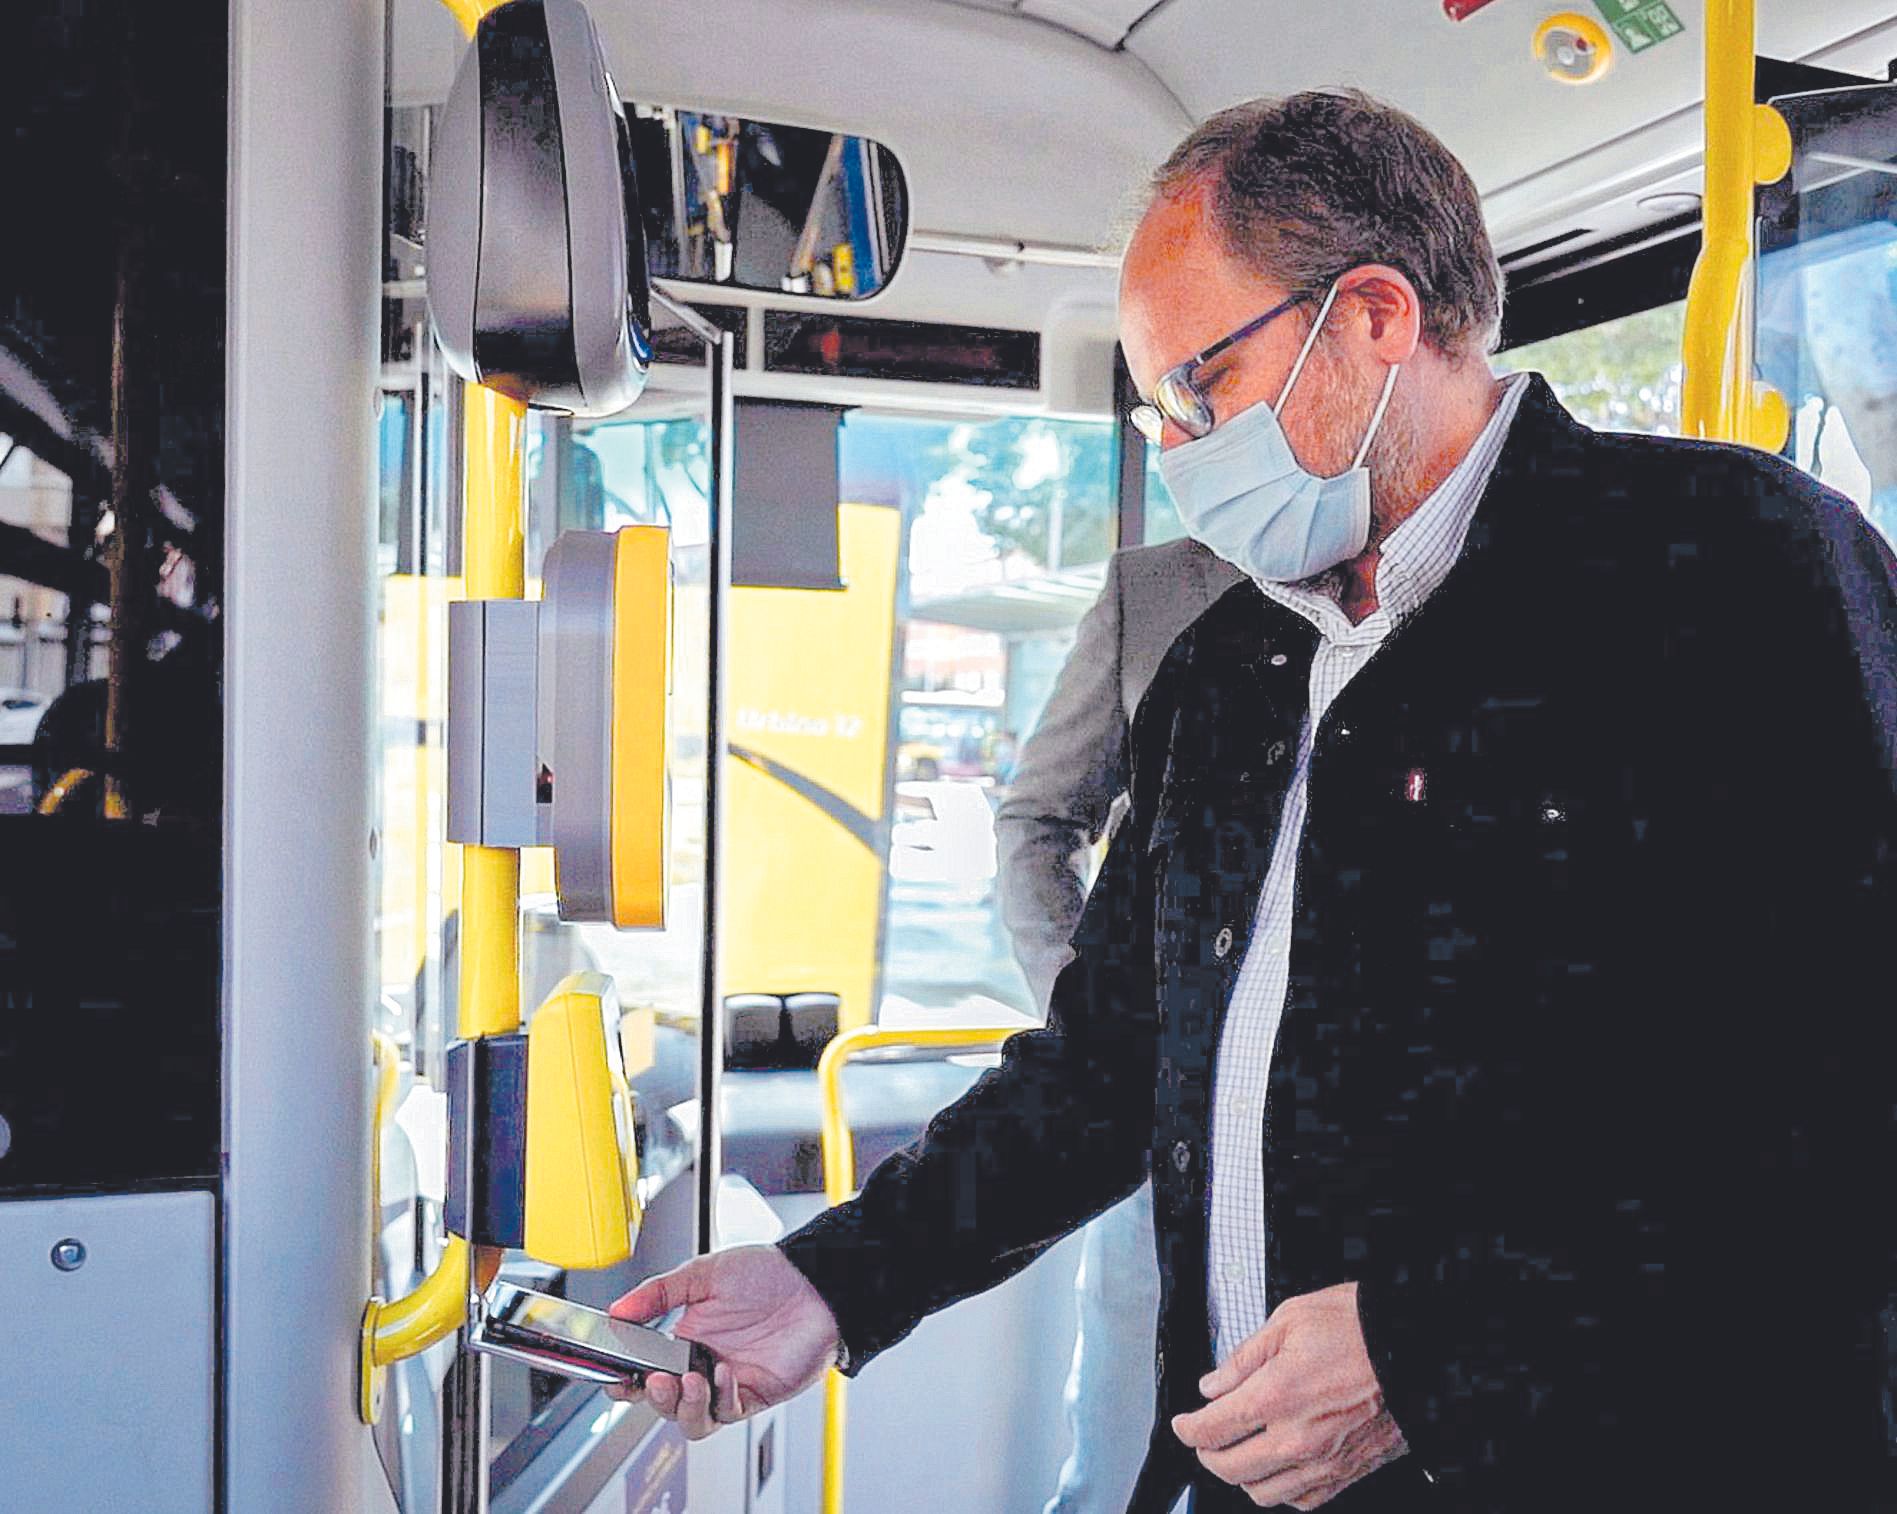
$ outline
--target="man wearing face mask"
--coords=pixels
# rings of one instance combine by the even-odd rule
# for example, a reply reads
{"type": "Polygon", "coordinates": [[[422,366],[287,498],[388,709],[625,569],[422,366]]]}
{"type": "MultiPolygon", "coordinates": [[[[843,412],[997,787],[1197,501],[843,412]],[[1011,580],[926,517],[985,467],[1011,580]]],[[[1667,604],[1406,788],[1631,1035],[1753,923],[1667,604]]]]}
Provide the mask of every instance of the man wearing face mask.
{"type": "MultiPolygon", "coordinates": [[[[1160,1514],[1188,1487],[1196,1514],[1272,1505],[1346,1512],[1897,1508],[1889,1349],[1896,1233],[1889,948],[1897,863],[1897,564],[1851,505],[1778,459],[1735,448],[1589,432],[1536,377],[1492,377],[1500,282],[1472,183],[1440,143],[1403,114],[1347,92],[1250,102],[1205,121],[1161,169],[1121,271],[1121,338],[1183,520],[1246,575],[1178,639],[1141,703],[1129,737],[1130,806],[1053,991],[1050,1021],[842,1205],[779,1244],[699,1260],[621,1301],[632,1318],[688,1303],[681,1330],[723,1351],[748,1399],[795,1393],[834,1358],[852,1372],[934,1309],[993,1284],[1152,1174],[1161,1283],[1157,1423],[1132,1510],[1160,1514]]],[[[710,1426],[706,1385],[653,1379],[652,1402],[699,1434],[710,1426]]]]}

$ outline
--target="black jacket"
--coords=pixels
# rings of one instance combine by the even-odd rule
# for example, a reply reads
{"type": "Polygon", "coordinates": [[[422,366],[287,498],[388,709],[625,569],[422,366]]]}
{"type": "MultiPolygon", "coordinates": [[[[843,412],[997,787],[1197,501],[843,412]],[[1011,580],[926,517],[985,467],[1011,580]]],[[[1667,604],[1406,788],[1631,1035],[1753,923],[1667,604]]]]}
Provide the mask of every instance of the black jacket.
{"type": "MultiPolygon", "coordinates": [[[[1894,1264],[1894,784],[1897,636],[1891,553],[1848,503],[1777,459],[1715,445],[1596,434],[1573,422],[1539,379],[1524,400],[1458,565],[1332,704],[1315,739],[1287,1007],[1273,1058],[1264,1148],[1271,1302],[1351,1279],[1385,1398],[1413,1451],[1333,1502],[1338,1511],[1894,1507],[1888,1335],[1894,1264]]],[[[1132,808],[1089,903],[1046,1030],[1016,1036],[999,1067],[872,1174],[860,1195],[782,1243],[834,1310],[855,1367],[902,1338],[923,1315],[999,1281],[1153,1173],[1162,1279],[1158,1422],[1134,1510],[1162,1514],[1196,1473],[1200,1512],[1252,1506],[1201,1470],[1169,1430],[1207,1367],[1205,1172],[1214,1054],[1261,888],[1307,702],[1315,629],[1242,583],[1176,642],[1132,729],[1132,808]]]]}

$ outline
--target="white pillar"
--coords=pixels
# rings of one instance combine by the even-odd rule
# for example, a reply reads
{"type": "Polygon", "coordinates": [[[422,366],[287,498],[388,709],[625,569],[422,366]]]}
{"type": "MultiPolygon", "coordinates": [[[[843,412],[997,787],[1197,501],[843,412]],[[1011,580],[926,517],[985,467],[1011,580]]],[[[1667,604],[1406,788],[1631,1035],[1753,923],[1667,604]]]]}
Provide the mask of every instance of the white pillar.
{"type": "Polygon", "coordinates": [[[364,1507],[370,1459],[355,1412],[357,1338],[369,1280],[369,1007],[372,1001],[370,820],[373,648],[374,395],[378,353],[384,9],[376,0],[233,0],[231,12],[227,497],[226,1163],[223,1372],[227,1509],[347,1513],[364,1507]]]}

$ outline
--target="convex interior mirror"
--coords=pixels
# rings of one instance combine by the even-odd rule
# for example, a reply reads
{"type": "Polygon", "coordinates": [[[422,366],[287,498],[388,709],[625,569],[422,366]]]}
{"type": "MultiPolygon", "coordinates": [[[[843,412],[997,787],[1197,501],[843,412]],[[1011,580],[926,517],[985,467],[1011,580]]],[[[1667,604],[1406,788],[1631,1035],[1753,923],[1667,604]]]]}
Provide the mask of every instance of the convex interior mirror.
{"type": "Polygon", "coordinates": [[[846,300],[865,299],[885,288],[900,259],[908,227],[907,186],[893,152],[868,138],[692,110],[634,106],[632,123],[636,172],[644,191],[649,267],[652,276],[846,300]]]}
{"type": "Polygon", "coordinates": [[[631,130],[591,17],[579,0],[511,0],[484,15],[458,71],[434,140],[427,233],[427,283],[430,314],[449,363],[462,377],[538,407],[591,416],[623,410],[642,392],[650,361],[650,290],[631,130]]]}

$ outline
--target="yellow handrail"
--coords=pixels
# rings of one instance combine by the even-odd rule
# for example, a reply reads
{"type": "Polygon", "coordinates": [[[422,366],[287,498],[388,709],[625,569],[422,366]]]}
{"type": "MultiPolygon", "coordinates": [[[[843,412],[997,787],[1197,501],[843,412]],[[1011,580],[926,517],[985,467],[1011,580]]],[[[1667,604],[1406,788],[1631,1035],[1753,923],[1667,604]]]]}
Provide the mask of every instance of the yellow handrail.
{"type": "MultiPolygon", "coordinates": [[[[525,543],[522,517],[526,404],[482,387],[466,386],[464,553],[468,599],[522,599],[525,585],[525,543]]],[[[461,1038],[510,1033],[520,1025],[519,928],[520,854],[517,850],[470,845],[463,846],[457,1029],[461,1038]]],[[[364,1317],[360,1401],[364,1423],[374,1423],[380,1367],[424,1350],[459,1329],[467,1316],[471,1288],[485,1289],[498,1273],[502,1254],[498,1247],[470,1248],[462,1238],[450,1235],[436,1269],[407,1297],[390,1304],[372,1298],[364,1317]]],[[[470,38],[483,16],[504,0],[443,0],[470,38]]]]}
{"type": "MultiPolygon", "coordinates": [[[[840,1074],[846,1062],[867,1051],[891,1047],[980,1048],[1000,1045],[1020,1027],[938,1027],[903,1029],[864,1025],[839,1035],[827,1045],[818,1063],[821,1145],[826,1203],[833,1206],[848,1200],[855,1188],[855,1158],[853,1136],[842,1108],[840,1074]]],[[[843,1487],[847,1380],[833,1367],[825,1375],[821,1514],[843,1514],[843,1487]]]]}
{"type": "Polygon", "coordinates": [[[1784,398],[1754,376],[1752,295],[1754,188],[1780,179],[1791,166],[1792,146],[1788,125],[1774,108],[1754,103],[1754,0],[1707,0],[1705,19],[1705,182],[1702,248],[1690,281],[1685,319],[1681,424],[1683,435],[1780,450],[1789,431],[1789,412],[1784,398]]]}
{"type": "Polygon", "coordinates": [[[94,776],[91,770],[80,768],[72,768],[63,773],[42,797],[37,807],[39,815],[50,815],[58,812],[73,793],[86,781],[94,776]]]}
{"type": "MultiPolygon", "coordinates": [[[[63,773],[42,798],[37,808],[37,814],[46,815],[57,813],[76,790],[95,775],[91,769],[73,768],[63,773]]],[[[129,813],[122,790],[109,778],[103,808],[106,819],[125,819],[129,813]]]]}
{"type": "MultiPolygon", "coordinates": [[[[461,1238],[449,1236],[438,1265],[418,1287],[392,1305],[374,1297],[365,1308],[360,1349],[359,1413],[364,1422],[374,1424],[379,1415],[382,1370],[392,1363],[423,1351],[454,1332],[465,1315],[468,1273],[468,1247],[461,1238]]],[[[379,1234],[382,1209],[382,1143],[388,1126],[394,1117],[399,1088],[400,1052],[393,1038],[376,1031],[371,1038],[376,1083],[372,1136],[372,1235],[379,1234]]]]}

